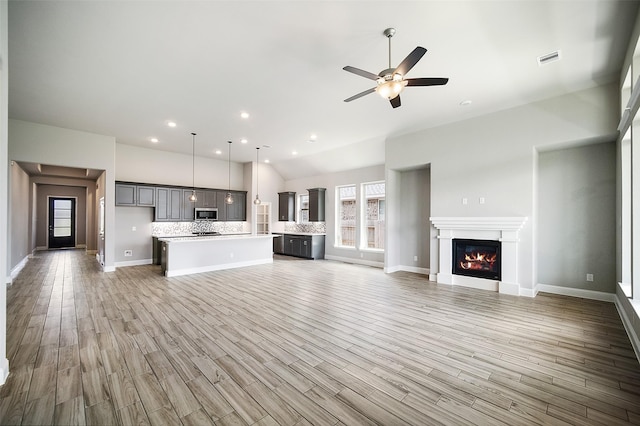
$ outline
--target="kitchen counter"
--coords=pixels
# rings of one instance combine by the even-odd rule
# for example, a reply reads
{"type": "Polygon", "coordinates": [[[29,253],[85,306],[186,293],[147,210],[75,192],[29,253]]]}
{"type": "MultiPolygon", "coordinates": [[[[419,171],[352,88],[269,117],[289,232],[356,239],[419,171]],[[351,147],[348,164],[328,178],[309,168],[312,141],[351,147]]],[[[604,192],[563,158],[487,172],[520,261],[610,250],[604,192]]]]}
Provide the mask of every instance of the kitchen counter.
{"type": "Polygon", "coordinates": [[[165,276],[169,277],[206,272],[269,263],[273,262],[272,235],[234,234],[205,236],[168,237],[158,239],[162,245],[161,259],[162,271],[165,276]]]}

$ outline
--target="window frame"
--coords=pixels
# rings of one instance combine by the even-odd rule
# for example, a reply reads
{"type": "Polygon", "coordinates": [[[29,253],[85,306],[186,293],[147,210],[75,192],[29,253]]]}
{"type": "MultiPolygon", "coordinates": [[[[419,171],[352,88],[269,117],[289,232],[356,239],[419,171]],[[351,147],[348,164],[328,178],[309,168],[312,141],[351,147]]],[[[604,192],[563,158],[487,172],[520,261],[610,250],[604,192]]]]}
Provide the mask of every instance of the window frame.
{"type": "MultiPolygon", "coordinates": [[[[347,184],[345,185],[337,185],[335,188],[335,224],[336,222],[335,231],[335,238],[334,245],[336,248],[340,248],[354,250],[357,248],[358,236],[358,196],[357,192],[358,188],[357,184],[347,184]],[[353,188],[354,195],[352,201],[353,201],[353,245],[345,245],[343,239],[343,220],[342,215],[343,211],[343,199],[341,196],[341,188],[353,188]]],[[[345,198],[344,200],[351,200],[350,198],[345,198]]]]}

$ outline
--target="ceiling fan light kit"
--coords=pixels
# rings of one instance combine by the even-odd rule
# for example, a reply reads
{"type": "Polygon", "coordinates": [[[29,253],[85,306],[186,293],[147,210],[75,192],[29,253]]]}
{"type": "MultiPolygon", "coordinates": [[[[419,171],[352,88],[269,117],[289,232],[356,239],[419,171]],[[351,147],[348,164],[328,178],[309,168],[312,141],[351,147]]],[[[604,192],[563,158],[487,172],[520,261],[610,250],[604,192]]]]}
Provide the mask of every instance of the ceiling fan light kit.
{"type": "Polygon", "coordinates": [[[397,108],[401,105],[400,94],[406,86],[425,86],[444,85],[448,83],[448,78],[421,78],[405,79],[404,77],[416,64],[426,52],[425,48],[418,46],[394,69],[391,65],[391,39],[397,31],[393,28],[386,28],[383,33],[389,39],[389,67],[377,74],[378,75],[350,66],[344,66],[344,70],[375,81],[378,85],[374,88],[366,90],[344,100],[345,102],[349,102],[364,96],[375,91],[382,97],[390,101],[393,108],[397,108]]]}

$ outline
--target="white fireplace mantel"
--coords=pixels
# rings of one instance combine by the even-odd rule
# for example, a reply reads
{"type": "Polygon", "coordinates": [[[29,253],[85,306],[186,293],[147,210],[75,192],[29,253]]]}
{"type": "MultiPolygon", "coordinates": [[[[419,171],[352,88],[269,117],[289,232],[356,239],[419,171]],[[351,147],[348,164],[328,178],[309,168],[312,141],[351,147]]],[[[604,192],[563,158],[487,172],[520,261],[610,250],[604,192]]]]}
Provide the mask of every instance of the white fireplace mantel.
{"type": "Polygon", "coordinates": [[[518,279],[518,260],[517,251],[519,239],[518,234],[527,221],[528,217],[431,217],[430,221],[438,231],[438,237],[439,268],[435,278],[437,282],[443,284],[468,286],[476,288],[491,289],[504,293],[518,295],[520,287],[518,279]],[[501,241],[501,281],[495,281],[477,278],[459,276],[452,273],[452,242],[453,238],[478,239],[501,241]]]}

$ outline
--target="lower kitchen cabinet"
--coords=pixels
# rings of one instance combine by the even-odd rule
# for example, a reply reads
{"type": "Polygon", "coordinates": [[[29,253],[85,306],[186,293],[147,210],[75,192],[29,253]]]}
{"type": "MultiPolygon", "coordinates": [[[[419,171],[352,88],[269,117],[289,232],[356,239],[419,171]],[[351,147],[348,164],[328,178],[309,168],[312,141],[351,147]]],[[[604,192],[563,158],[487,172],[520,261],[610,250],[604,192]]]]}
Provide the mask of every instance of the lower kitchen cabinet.
{"type": "Polygon", "coordinates": [[[311,259],[324,259],[325,245],[325,235],[306,235],[284,234],[283,239],[283,244],[280,246],[282,251],[281,254],[311,259]]]}

